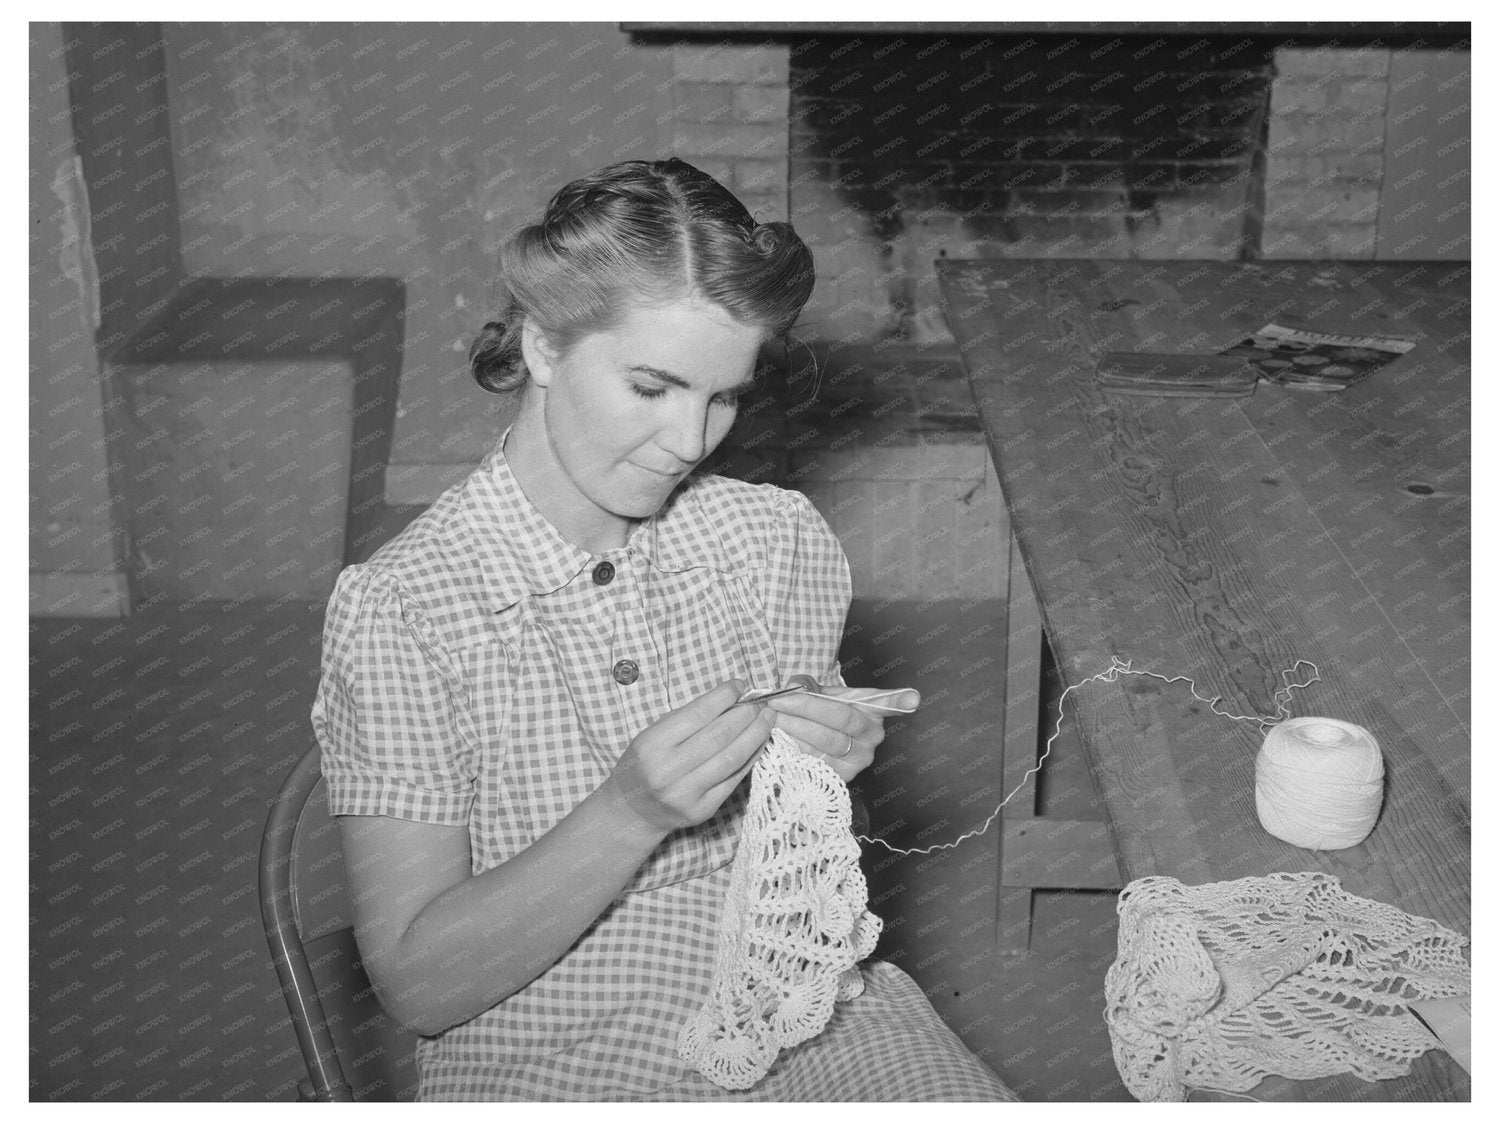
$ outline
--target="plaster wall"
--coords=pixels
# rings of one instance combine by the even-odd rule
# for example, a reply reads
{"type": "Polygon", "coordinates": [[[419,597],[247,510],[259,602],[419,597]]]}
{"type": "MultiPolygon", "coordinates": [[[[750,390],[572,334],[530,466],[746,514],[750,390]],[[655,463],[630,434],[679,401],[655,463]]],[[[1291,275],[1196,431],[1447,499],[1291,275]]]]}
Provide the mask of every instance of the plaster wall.
{"type": "Polygon", "coordinates": [[[31,612],[60,615],[111,615],[124,611],[124,581],[118,553],[121,545],[113,528],[95,331],[100,325],[99,274],[91,238],[89,194],[72,126],[66,46],[61,24],[30,24],[29,201],[29,553],[31,612]]]}
{"type": "Polygon", "coordinates": [[[401,385],[388,481],[442,475],[477,462],[509,419],[514,402],[480,392],[468,374],[466,351],[478,327],[493,313],[495,248],[512,227],[531,219],[560,184],[608,162],[670,153],[674,136],[671,47],[636,44],[613,25],[251,25],[164,24],[163,29],[185,265],[190,276],[238,277],[387,275],[405,280],[408,295],[401,385]]]}
{"type": "Polygon", "coordinates": [[[204,601],[300,599],[324,604],[343,564],[354,384],[349,362],[333,361],[225,361],[124,365],[115,371],[116,382],[132,400],[123,445],[130,473],[141,481],[126,516],[131,541],[128,569],[136,611],[166,602],[186,609],[204,601]]]}
{"type": "Polygon", "coordinates": [[[182,282],[176,190],[161,40],[157,23],[65,23],[74,134],[88,184],[93,252],[97,260],[100,309],[97,342],[102,355],[114,351],[165,305],[182,282]]]}

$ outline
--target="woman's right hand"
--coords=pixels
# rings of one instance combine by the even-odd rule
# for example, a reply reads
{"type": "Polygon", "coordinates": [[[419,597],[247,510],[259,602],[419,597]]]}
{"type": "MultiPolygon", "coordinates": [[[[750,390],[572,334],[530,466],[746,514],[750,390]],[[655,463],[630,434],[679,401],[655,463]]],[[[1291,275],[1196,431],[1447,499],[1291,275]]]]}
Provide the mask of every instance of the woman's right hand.
{"type": "Polygon", "coordinates": [[[744,776],[772,729],[768,709],[759,705],[734,706],[745,686],[731,679],[660,719],[636,735],[605,782],[546,832],[514,856],[473,876],[468,826],[416,822],[379,815],[338,817],[350,879],[359,947],[382,1002],[399,1021],[425,1035],[433,1035],[488,1010],[555,962],[616,898],[667,833],[709,819],[744,776]]]}
{"type": "Polygon", "coordinates": [[[771,735],[772,723],[767,707],[756,705],[735,706],[746,685],[738,680],[729,680],[655,721],[632,740],[605,784],[615,798],[644,826],[663,834],[708,820],[752,767],[756,753],[771,735]]]}

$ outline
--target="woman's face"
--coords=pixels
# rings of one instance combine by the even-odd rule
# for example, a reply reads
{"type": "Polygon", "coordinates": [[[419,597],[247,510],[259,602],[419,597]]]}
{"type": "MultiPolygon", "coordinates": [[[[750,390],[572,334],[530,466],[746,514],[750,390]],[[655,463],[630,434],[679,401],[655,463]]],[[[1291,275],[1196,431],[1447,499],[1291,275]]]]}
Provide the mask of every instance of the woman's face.
{"type": "Polygon", "coordinates": [[[633,309],[617,328],[588,335],[561,356],[549,350],[545,340],[529,323],[523,335],[523,351],[533,383],[506,455],[525,491],[546,517],[576,544],[594,552],[623,544],[634,523],[655,514],[686,475],[724,439],[736,416],[736,399],[752,382],[764,329],[741,325],[716,306],[686,300],[633,309]]]}

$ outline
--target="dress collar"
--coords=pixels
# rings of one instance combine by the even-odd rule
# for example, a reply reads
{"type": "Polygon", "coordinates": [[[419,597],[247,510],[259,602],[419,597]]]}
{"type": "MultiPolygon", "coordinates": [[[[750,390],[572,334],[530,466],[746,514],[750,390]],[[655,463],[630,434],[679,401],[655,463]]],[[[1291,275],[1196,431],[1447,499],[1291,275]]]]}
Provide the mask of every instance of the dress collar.
{"type": "Polygon", "coordinates": [[[692,475],[677,488],[662,509],[633,529],[625,547],[596,556],[567,540],[530,502],[516,480],[503,453],[508,428],[464,484],[464,516],[483,544],[492,608],[501,612],[529,596],[544,595],[566,586],[597,557],[615,557],[631,552],[639,553],[659,572],[677,572],[706,567],[727,573],[737,569],[720,535],[699,500],[700,478],[692,475]]]}

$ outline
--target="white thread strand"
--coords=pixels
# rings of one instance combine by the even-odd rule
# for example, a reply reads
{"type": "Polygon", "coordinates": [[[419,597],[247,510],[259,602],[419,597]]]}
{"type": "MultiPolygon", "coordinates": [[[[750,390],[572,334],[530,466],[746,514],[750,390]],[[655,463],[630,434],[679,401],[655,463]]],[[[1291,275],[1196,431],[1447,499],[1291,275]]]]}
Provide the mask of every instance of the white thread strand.
{"type": "Polygon", "coordinates": [[[878,843],[896,855],[927,854],[940,850],[953,849],[963,842],[986,832],[999,816],[1002,809],[1040,769],[1051,751],[1053,743],[1060,734],[1064,716],[1063,703],[1070,693],[1094,681],[1116,682],[1121,675],[1147,676],[1163,680],[1167,684],[1186,682],[1194,698],[1209,705],[1212,713],[1232,720],[1257,722],[1263,730],[1290,717],[1288,708],[1293,692],[1320,681],[1317,665],[1302,658],[1280,674],[1284,685],[1271,698],[1277,710],[1270,716],[1238,715],[1219,709],[1220,696],[1209,698],[1198,693],[1195,682],[1187,675],[1167,676],[1155,672],[1134,669],[1131,661],[1122,661],[1112,655],[1110,668],[1068,686],[1057,699],[1058,716],[1054,728],[1035,764],[981,825],[961,835],[952,841],[921,848],[904,849],[895,847],[878,837],[859,835],[855,837],[862,843],[878,843]],[[1312,678],[1300,683],[1291,683],[1291,678],[1304,664],[1312,670],[1312,678]]]}
{"type": "Polygon", "coordinates": [[[1186,1086],[1187,1094],[1199,1092],[1231,1096],[1259,1103],[1268,1103],[1262,1099],[1246,1094],[1224,1089],[1219,1089],[1200,1086],[1186,1086]]]}

